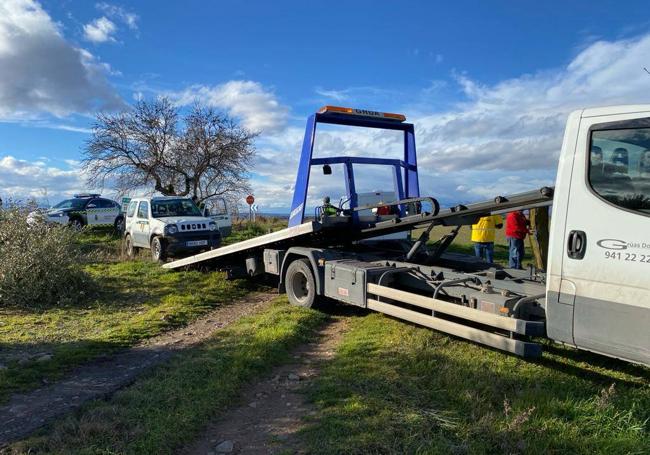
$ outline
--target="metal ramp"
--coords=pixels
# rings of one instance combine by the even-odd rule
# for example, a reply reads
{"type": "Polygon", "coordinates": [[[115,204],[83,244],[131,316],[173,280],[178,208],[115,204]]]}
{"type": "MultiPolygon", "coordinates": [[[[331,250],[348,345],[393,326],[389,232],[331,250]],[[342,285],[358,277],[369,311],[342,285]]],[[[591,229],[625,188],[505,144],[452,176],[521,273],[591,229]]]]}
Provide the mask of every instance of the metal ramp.
{"type": "MultiPolygon", "coordinates": [[[[392,233],[406,231],[417,228],[435,225],[454,226],[473,224],[481,216],[505,213],[513,210],[552,205],[553,189],[545,187],[537,190],[505,197],[499,196],[489,201],[443,209],[436,213],[427,212],[384,220],[378,218],[377,222],[355,226],[342,220],[332,223],[309,222],[192,256],[165,264],[163,268],[172,269],[192,265],[206,261],[217,260],[223,263],[235,258],[251,255],[266,248],[282,249],[291,246],[314,246],[324,247],[340,245],[347,242],[370,239],[392,233]]],[[[406,200],[394,202],[402,205],[406,200]]]]}
{"type": "Polygon", "coordinates": [[[174,261],[163,265],[165,269],[173,269],[198,263],[209,260],[217,259],[232,255],[242,254],[249,251],[271,246],[278,247],[288,242],[294,242],[297,240],[306,240],[321,229],[321,224],[316,222],[309,222],[293,227],[291,227],[226,246],[174,261]]]}

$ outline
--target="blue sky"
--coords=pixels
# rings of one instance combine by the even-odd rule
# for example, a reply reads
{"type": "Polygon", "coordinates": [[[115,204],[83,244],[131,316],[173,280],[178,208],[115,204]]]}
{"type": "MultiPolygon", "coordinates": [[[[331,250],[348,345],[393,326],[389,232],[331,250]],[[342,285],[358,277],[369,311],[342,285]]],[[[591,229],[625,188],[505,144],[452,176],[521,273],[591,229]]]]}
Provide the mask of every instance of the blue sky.
{"type": "MultiPolygon", "coordinates": [[[[405,113],[416,125],[423,192],[451,202],[481,199],[499,192],[519,191],[552,182],[565,117],[573,109],[592,105],[649,102],[650,76],[642,70],[650,65],[650,14],[644,1],[513,1],[397,2],[393,1],[319,2],[249,1],[245,2],[161,1],[118,2],[6,0],[0,6],[0,197],[48,196],[51,202],[86,187],[78,165],[95,108],[118,109],[140,97],[169,96],[181,104],[199,99],[234,115],[246,126],[261,130],[252,184],[263,211],[285,210],[289,204],[305,117],[326,103],[405,113]]],[[[380,146],[387,154],[393,139],[375,134],[330,131],[322,137],[323,150],[357,155],[380,146]]],[[[337,191],[328,181],[314,179],[314,194],[337,191]]]]}

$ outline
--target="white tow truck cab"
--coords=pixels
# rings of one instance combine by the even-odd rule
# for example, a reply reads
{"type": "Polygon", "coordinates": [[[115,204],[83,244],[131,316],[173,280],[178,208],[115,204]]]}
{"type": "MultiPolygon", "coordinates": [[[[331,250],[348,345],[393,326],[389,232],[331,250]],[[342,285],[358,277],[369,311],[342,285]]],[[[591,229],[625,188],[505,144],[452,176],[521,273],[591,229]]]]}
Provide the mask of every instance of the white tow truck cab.
{"type": "Polygon", "coordinates": [[[141,197],[131,199],[127,208],[125,226],[125,244],[127,255],[132,258],[140,248],[150,249],[154,260],[162,262],[166,260],[168,256],[178,256],[201,252],[216,248],[221,245],[221,235],[215,222],[209,218],[202,216],[201,212],[194,202],[188,198],[172,197],[141,197]]]}
{"type": "Polygon", "coordinates": [[[310,306],[323,297],[359,306],[495,348],[526,357],[542,356],[541,336],[598,353],[650,366],[650,105],[583,109],[568,116],[559,162],[555,188],[546,187],[520,194],[500,196],[488,201],[440,209],[436,199],[419,195],[414,129],[402,115],[327,106],[308,119],[288,228],[167,264],[168,269],[206,262],[228,271],[232,276],[270,274],[278,277],[280,291],[285,291],[292,305],[310,306]],[[461,227],[473,224],[481,217],[530,208],[541,209],[552,206],[547,270],[515,270],[446,251],[461,227]],[[356,157],[311,157],[318,122],[404,131],[404,159],[397,160],[356,157]],[[348,167],[345,176],[350,206],[332,216],[308,222],[304,216],[311,167],[328,165],[340,162],[348,167]],[[354,168],[370,163],[394,169],[396,200],[391,202],[393,210],[388,217],[357,201],[371,197],[355,193],[354,168]],[[453,226],[453,231],[434,243],[428,240],[434,226],[453,226]],[[381,238],[387,235],[416,230],[421,233],[417,240],[381,238]]]}
{"type": "Polygon", "coordinates": [[[638,105],[586,109],[574,112],[568,118],[557,174],[551,221],[546,302],[547,333],[550,338],[593,351],[633,361],[650,364],[650,105],[638,105]]]}

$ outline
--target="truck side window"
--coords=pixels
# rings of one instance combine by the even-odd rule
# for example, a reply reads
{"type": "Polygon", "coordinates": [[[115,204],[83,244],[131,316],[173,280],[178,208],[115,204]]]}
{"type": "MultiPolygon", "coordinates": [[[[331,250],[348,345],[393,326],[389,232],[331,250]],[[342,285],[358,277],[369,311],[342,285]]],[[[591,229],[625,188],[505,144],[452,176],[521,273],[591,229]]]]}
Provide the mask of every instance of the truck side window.
{"type": "Polygon", "coordinates": [[[127,211],[127,217],[130,218],[134,216],[135,214],[136,209],[137,205],[137,201],[132,201],[131,203],[130,201],[127,211]]]}
{"type": "Polygon", "coordinates": [[[591,134],[588,180],[593,191],[603,199],[612,204],[625,209],[650,215],[650,128],[630,128],[624,129],[594,130],[591,134]]]}
{"type": "Polygon", "coordinates": [[[138,218],[147,219],[148,219],[148,202],[143,201],[139,203],[138,214],[138,218]]]}

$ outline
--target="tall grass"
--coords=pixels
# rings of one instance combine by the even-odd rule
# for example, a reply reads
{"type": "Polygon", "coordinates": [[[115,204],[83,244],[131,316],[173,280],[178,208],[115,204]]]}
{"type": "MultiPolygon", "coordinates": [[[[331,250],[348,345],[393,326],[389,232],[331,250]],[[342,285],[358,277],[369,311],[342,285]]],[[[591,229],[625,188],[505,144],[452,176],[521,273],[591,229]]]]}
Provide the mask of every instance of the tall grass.
{"type": "Polygon", "coordinates": [[[0,211],[0,306],[34,307],[41,308],[70,303],[86,293],[92,281],[80,268],[82,253],[76,238],[76,233],[66,227],[39,222],[27,223],[27,211],[16,208],[0,211]]]}

